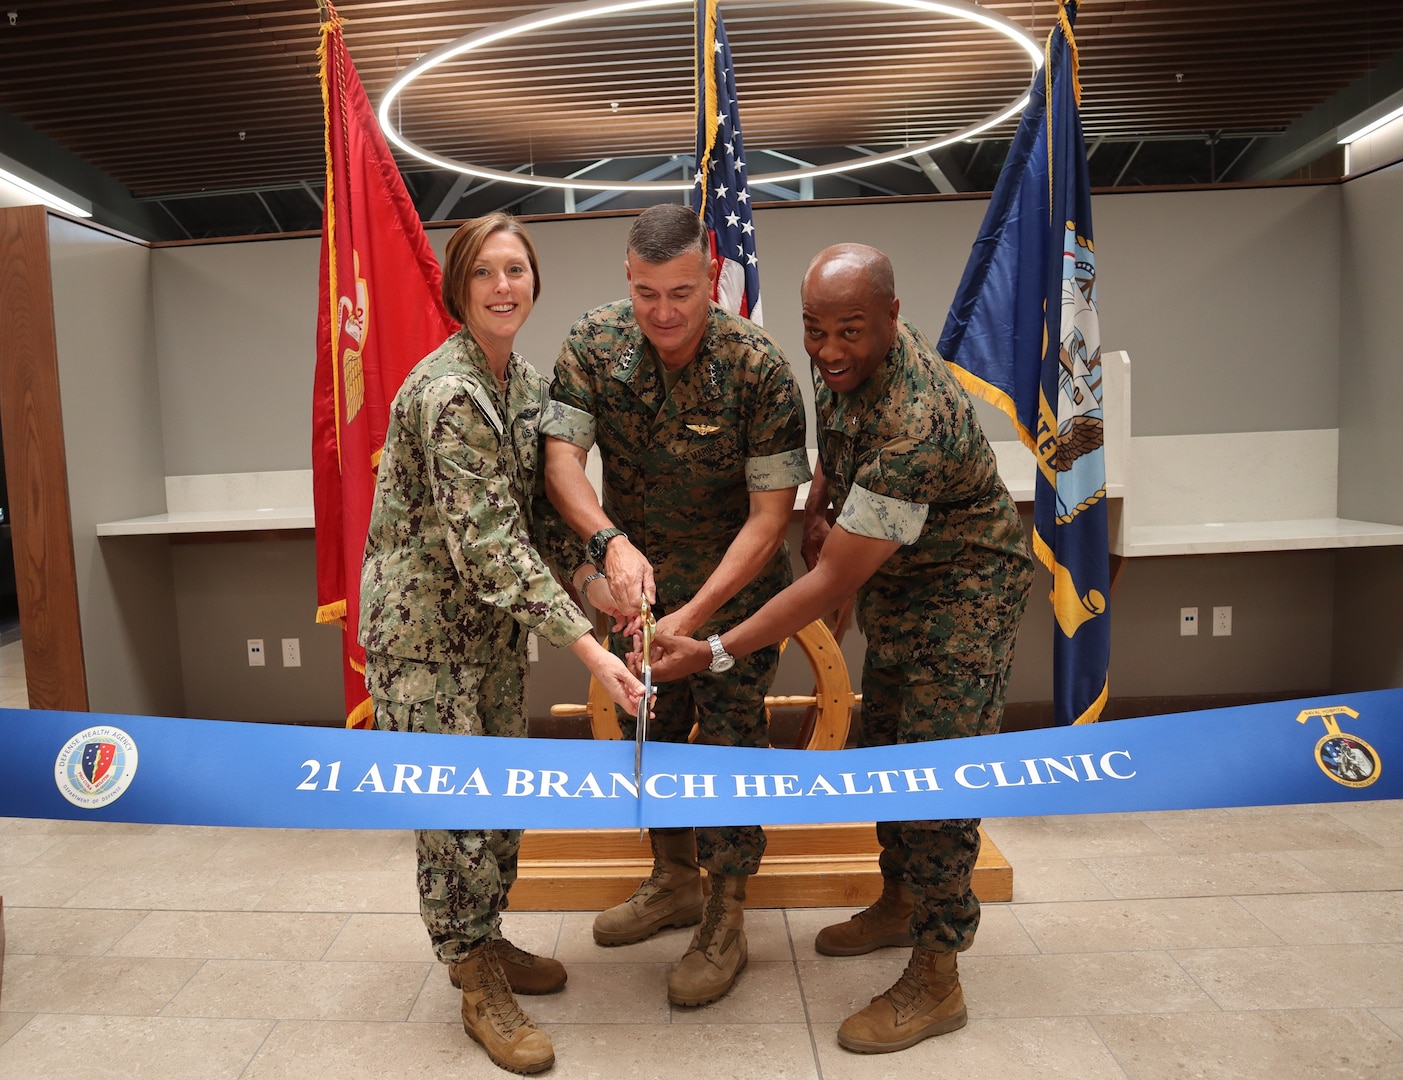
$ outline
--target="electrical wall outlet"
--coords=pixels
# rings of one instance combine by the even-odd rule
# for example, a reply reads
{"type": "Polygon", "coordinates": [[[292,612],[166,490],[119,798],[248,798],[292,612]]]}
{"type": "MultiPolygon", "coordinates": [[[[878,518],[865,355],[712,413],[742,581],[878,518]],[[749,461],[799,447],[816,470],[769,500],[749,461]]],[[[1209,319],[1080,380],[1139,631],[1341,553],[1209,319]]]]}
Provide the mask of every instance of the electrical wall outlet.
{"type": "Polygon", "coordinates": [[[300,638],[281,638],[283,667],[297,667],[301,666],[300,651],[300,638]]]}
{"type": "Polygon", "coordinates": [[[250,667],[265,666],[266,660],[264,652],[264,644],[263,639],[247,639],[247,649],[248,663],[250,667]]]}
{"type": "Polygon", "coordinates": [[[1213,636],[1232,636],[1232,606],[1214,606],[1213,611],[1213,627],[1212,632],[1213,636]]]}
{"type": "Polygon", "coordinates": [[[528,658],[529,662],[538,662],[540,658],[538,638],[534,633],[528,633],[528,658]]]}
{"type": "Polygon", "coordinates": [[[1180,636],[1198,636],[1198,607],[1182,607],[1180,613],[1180,636]]]}

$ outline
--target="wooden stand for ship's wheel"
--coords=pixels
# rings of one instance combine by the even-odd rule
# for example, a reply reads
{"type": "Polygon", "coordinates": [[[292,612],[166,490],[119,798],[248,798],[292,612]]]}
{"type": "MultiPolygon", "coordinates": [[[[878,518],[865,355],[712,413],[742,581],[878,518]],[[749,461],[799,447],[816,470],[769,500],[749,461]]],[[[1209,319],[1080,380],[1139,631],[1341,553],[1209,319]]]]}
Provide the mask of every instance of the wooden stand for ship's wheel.
{"type": "MultiPolygon", "coordinates": [[[[519,856],[519,877],[512,890],[512,907],[517,910],[602,910],[626,899],[653,868],[650,844],[634,829],[613,830],[526,830],[519,856]]],[[[759,872],[748,883],[747,904],[753,907],[840,907],[869,905],[882,890],[877,858],[880,850],[872,823],[766,827],[767,847],[759,872]]],[[[817,620],[794,637],[814,671],[816,688],[813,696],[767,697],[767,707],[808,707],[798,746],[810,750],[841,749],[847,743],[852,706],[857,702],[839,646],[825,623],[817,620]]],[[[982,903],[1012,900],[1012,868],[981,829],[981,850],[973,876],[974,891],[982,903]]],[[[556,705],[551,710],[554,716],[588,715],[594,739],[622,738],[614,704],[592,678],[587,705],[556,705]]]]}

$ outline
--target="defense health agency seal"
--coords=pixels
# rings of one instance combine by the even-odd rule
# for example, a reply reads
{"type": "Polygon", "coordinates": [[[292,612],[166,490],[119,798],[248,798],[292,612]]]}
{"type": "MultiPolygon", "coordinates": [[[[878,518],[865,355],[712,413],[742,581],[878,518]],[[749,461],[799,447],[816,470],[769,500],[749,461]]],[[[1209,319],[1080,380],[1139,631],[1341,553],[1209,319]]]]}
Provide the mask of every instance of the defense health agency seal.
{"type": "Polygon", "coordinates": [[[138,754],[135,742],[130,735],[121,729],[110,725],[98,725],[77,733],[64,746],[55,760],[55,782],[62,795],[73,805],[87,809],[96,809],[112,803],[128,789],[137,770],[138,754]]]}

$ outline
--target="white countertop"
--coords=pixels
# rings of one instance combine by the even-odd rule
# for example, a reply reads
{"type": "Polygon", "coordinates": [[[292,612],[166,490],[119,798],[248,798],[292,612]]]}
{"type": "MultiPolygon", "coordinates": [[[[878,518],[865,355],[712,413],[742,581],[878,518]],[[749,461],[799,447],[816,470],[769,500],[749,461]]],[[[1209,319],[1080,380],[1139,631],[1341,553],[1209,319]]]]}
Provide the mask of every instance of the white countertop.
{"type": "Polygon", "coordinates": [[[100,523],[96,527],[97,536],[218,533],[269,530],[307,530],[315,528],[311,469],[282,471],[174,476],[165,477],[166,512],[100,523]]]}
{"type": "Polygon", "coordinates": [[[1130,557],[1169,556],[1200,554],[1346,548],[1354,547],[1403,545],[1403,526],[1336,518],[1138,526],[1127,529],[1123,549],[1114,553],[1130,557]]]}
{"type": "MultiPolygon", "coordinates": [[[[167,512],[101,523],[96,526],[97,536],[208,534],[314,529],[311,470],[298,471],[166,477],[167,512]]],[[[1127,526],[1125,541],[1114,553],[1129,557],[1141,557],[1403,545],[1403,526],[1322,516],[1303,516],[1242,522],[1174,522],[1127,526]]],[[[1017,502],[1032,502],[1035,476],[1032,456],[1018,442],[993,443],[1006,484],[1017,502]]],[[[1112,500],[1125,496],[1125,485],[1114,475],[1106,487],[1112,500]]],[[[795,509],[802,510],[808,484],[797,491],[795,509]]],[[[1324,496],[1294,505],[1302,506],[1325,502],[1324,496]]],[[[1247,502],[1240,491],[1237,500],[1238,511],[1247,502]]],[[[1269,449],[1279,449],[1277,440],[1268,442],[1269,449]]],[[[1228,510],[1225,504],[1211,505],[1211,509],[1228,510]]],[[[1162,490],[1163,483],[1150,486],[1150,491],[1162,490]]],[[[1184,513],[1188,505],[1173,507],[1184,513]]]]}
{"type": "Polygon", "coordinates": [[[269,530],[311,530],[315,525],[313,506],[259,508],[244,510],[214,510],[171,512],[97,524],[96,529],[97,536],[211,533],[269,530]]]}

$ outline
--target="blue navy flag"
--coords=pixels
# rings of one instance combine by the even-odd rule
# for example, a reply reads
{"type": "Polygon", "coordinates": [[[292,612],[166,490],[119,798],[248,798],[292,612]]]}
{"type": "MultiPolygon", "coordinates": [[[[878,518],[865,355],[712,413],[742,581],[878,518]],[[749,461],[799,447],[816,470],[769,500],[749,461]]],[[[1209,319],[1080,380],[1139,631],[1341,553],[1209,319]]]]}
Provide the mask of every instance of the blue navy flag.
{"type": "Polygon", "coordinates": [[[1075,0],[1059,0],[1059,21],[1049,35],[1044,65],[1011,146],[940,339],[939,350],[969,391],[999,406],[1013,419],[1020,438],[1037,457],[1033,549],[1053,575],[1055,716],[1058,724],[1096,721],[1106,700],[1110,635],[1108,527],[1106,503],[1100,346],[1087,160],[1078,109],[1080,89],[1074,36],[1075,0]]]}
{"type": "Polygon", "coordinates": [[[692,204],[708,227],[714,256],[722,262],[714,299],[728,310],[761,324],[760,287],[749,192],[745,177],[744,152],[729,44],[716,0],[697,0],[697,167],[692,204]]]}

